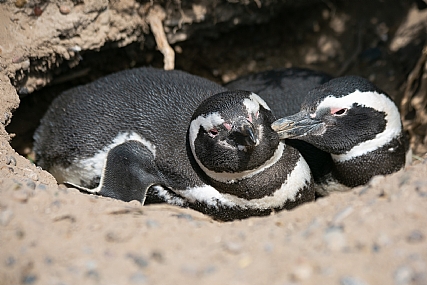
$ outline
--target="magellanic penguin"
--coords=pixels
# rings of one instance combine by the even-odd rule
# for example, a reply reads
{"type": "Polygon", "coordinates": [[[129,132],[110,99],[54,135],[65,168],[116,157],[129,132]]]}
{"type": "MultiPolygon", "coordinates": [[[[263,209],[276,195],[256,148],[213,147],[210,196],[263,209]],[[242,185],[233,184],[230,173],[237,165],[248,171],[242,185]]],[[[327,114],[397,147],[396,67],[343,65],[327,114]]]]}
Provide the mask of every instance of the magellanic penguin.
{"type": "MultiPolygon", "coordinates": [[[[297,113],[300,109],[309,91],[331,80],[333,77],[323,72],[301,68],[283,68],[259,72],[254,74],[247,75],[230,82],[224,86],[231,90],[244,90],[251,91],[262,97],[271,108],[273,114],[278,118],[288,116],[297,113]]],[[[334,164],[330,153],[322,150],[302,140],[296,139],[287,140],[286,138],[285,143],[297,148],[309,165],[313,175],[316,185],[321,185],[324,177],[330,173],[334,164]]]]}
{"type": "Polygon", "coordinates": [[[346,189],[367,183],[373,176],[389,174],[398,171],[405,166],[406,154],[409,149],[408,141],[402,127],[399,111],[395,104],[389,96],[366,79],[355,76],[346,76],[331,80],[309,92],[300,112],[280,119],[273,123],[272,127],[282,139],[296,139],[305,141],[331,154],[334,163],[331,173],[324,177],[323,190],[325,195],[330,191],[346,189]],[[334,182],[338,182],[334,187],[334,182]]]}
{"type": "Polygon", "coordinates": [[[87,85],[77,87],[63,93],[53,101],[35,134],[35,151],[38,164],[53,174],[59,182],[65,182],[86,191],[126,201],[137,200],[141,202],[164,202],[198,210],[220,220],[230,220],[244,218],[254,215],[266,215],[274,211],[292,208],[304,202],[314,200],[314,190],[309,167],[299,152],[283,143],[270,127],[275,119],[266,103],[255,93],[244,91],[228,91],[219,85],[202,78],[179,71],[167,71],[150,68],[139,68],[112,74],[87,85]]]}

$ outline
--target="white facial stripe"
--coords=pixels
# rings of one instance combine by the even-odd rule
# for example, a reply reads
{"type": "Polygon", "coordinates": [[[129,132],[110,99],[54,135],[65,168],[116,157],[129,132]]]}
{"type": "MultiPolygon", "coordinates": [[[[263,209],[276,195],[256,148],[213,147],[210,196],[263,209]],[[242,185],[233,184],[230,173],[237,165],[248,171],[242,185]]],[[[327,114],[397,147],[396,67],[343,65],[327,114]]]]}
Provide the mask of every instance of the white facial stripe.
{"type": "Polygon", "coordinates": [[[208,176],[217,181],[225,183],[233,183],[239,180],[246,179],[251,177],[259,173],[272,166],[279,161],[283,154],[284,148],[284,143],[280,142],[272,157],[259,167],[255,169],[238,172],[231,173],[227,172],[216,172],[208,169],[198,160],[196,156],[194,156],[197,162],[201,168],[208,176]]]}
{"type": "Polygon", "coordinates": [[[252,94],[247,98],[243,100],[243,103],[249,115],[253,114],[255,115],[259,110],[260,105],[263,106],[264,109],[270,110],[270,109],[264,100],[254,93],[250,93],[252,94]]]}
{"type": "Polygon", "coordinates": [[[191,202],[201,201],[206,203],[209,207],[218,207],[219,204],[230,207],[239,206],[244,209],[268,209],[280,207],[287,201],[295,201],[297,198],[298,191],[308,185],[311,179],[311,173],[308,165],[302,157],[301,155],[300,158],[292,172],[288,174],[286,182],[270,196],[266,196],[258,199],[248,200],[229,194],[223,194],[211,186],[207,185],[191,188],[184,190],[178,191],[180,194],[191,202]]]}
{"type": "Polygon", "coordinates": [[[257,94],[253,93],[250,96],[250,98],[251,100],[256,102],[264,108],[264,109],[269,110],[270,110],[270,109],[266,102],[260,97],[257,94]]]}
{"type": "Polygon", "coordinates": [[[386,127],[382,133],[376,135],[374,139],[361,143],[353,148],[345,154],[338,155],[332,154],[332,158],[336,161],[346,161],[370,152],[388,143],[393,139],[400,135],[402,127],[399,111],[393,101],[383,94],[371,91],[367,92],[362,92],[356,89],[356,91],[346,96],[339,98],[332,96],[326,97],[319,105],[317,109],[324,108],[346,108],[350,109],[354,103],[367,107],[373,108],[375,110],[385,113],[386,127]]]}
{"type": "Polygon", "coordinates": [[[211,113],[206,116],[207,117],[201,116],[200,116],[193,120],[190,125],[189,132],[189,136],[190,146],[194,157],[196,157],[194,144],[196,139],[199,132],[200,126],[201,126],[207,131],[208,131],[214,127],[222,124],[226,121],[224,121],[219,113],[215,112],[216,113],[211,113]]]}
{"type": "Polygon", "coordinates": [[[246,97],[243,101],[243,103],[246,108],[248,115],[255,114],[259,111],[259,104],[255,101],[251,99],[247,98],[246,97]]]}
{"type": "Polygon", "coordinates": [[[141,142],[152,153],[155,158],[156,154],[156,147],[149,141],[143,138],[138,134],[134,132],[119,133],[110,145],[106,145],[103,149],[98,151],[95,155],[89,158],[82,159],[78,159],[66,168],[59,166],[53,166],[50,170],[59,183],[64,182],[69,182],[78,185],[83,181],[90,182],[93,178],[98,177],[102,174],[108,153],[114,147],[128,141],[133,140],[141,142]]]}

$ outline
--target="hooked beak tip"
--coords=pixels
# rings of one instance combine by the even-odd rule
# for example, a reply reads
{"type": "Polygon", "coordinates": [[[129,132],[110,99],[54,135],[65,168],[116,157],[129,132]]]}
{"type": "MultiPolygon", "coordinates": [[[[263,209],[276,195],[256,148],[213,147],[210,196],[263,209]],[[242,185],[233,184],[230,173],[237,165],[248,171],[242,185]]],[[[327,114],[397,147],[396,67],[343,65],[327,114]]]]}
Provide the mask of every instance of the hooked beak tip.
{"type": "Polygon", "coordinates": [[[256,134],[254,125],[249,121],[245,120],[236,125],[235,132],[236,130],[236,134],[238,134],[236,138],[239,144],[250,147],[256,146],[258,142],[258,138],[256,134]]]}
{"type": "Polygon", "coordinates": [[[252,126],[248,126],[244,128],[243,135],[245,135],[245,142],[247,146],[253,146],[257,144],[257,137],[252,126]]]}

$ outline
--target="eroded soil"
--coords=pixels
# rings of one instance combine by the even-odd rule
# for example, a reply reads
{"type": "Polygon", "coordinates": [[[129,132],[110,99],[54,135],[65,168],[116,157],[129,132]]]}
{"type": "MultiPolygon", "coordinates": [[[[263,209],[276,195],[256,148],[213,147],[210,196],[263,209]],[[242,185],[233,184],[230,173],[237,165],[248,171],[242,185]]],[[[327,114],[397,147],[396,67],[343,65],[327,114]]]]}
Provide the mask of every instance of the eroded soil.
{"type": "MultiPolygon", "coordinates": [[[[49,103],[60,91],[121,69],[147,65],[163,67],[163,59],[146,27],[141,24],[146,6],[132,0],[109,4],[105,1],[36,2],[44,12],[39,16],[34,15],[35,4],[30,2],[18,8],[19,1],[0,3],[0,45],[1,51],[0,114],[3,125],[0,130],[0,284],[265,284],[427,284],[427,170],[426,143],[416,111],[405,111],[408,126],[418,123],[411,143],[415,154],[413,165],[393,175],[374,178],[369,184],[345,193],[338,193],[294,209],[268,217],[221,223],[194,211],[165,205],[143,206],[85,194],[56,183],[51,175],[32,164],[32,134],[49,103]],[[11,148],[8,133],[14,133],[11,148]],[[69,47],[79,46],[81,50],[64,48],[69,47]]],[[[355,74],[367,77],[391,95],[399,105],[404,95],[408,75],[416,66],[426,39],[427,10],[409,1],[386,1],[320,2],[300,7],[285,7],[266,23],[259,24],[249,16],[234,18],[222,10],[223,21],[213,28],[202,16],[211,17],[211,7],[202,2],[195,6],[184,1],[182,14],[173,8],[166,21],[179,32],[168,37],[176,53],[176,68],[223,83],[248,73],[278,67],[307,67],[325,71],[334,75],[355,74]],[[179,14],[182,21],[171,21],[179,14]],[[252,25],[237,25],[240,20],[252,25]],[[234,30],[226,23],[236,23],[234,30]],[[189,29],[191,25],[199,27],[193,31],[189,29]],[[182,41],[184,33],[190,40],[182,41]]],[[[423,104],[423,70],[420,66],[414,98],[421,98],[418,104],[423,104]]],[[[242,1],[240,11],[248,10],[242,1]]]]}

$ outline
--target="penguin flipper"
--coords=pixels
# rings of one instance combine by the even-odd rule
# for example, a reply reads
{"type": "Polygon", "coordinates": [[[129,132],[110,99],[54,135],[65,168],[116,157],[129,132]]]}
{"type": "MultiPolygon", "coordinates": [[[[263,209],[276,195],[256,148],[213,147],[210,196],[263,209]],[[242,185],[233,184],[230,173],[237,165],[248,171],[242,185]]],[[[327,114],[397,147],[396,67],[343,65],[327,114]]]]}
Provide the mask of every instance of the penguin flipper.
{"type": "Polygon", "coordinates": [[[88,192],[125,201],[137,200],[144,204],[147,191],[152,185],[165,185],[164,181],[154,162],[154,154],[144,145],[140,141],[130,140],[114,147],[108,153],[101,178],[100,184],[96,189],[88,192]]]}

